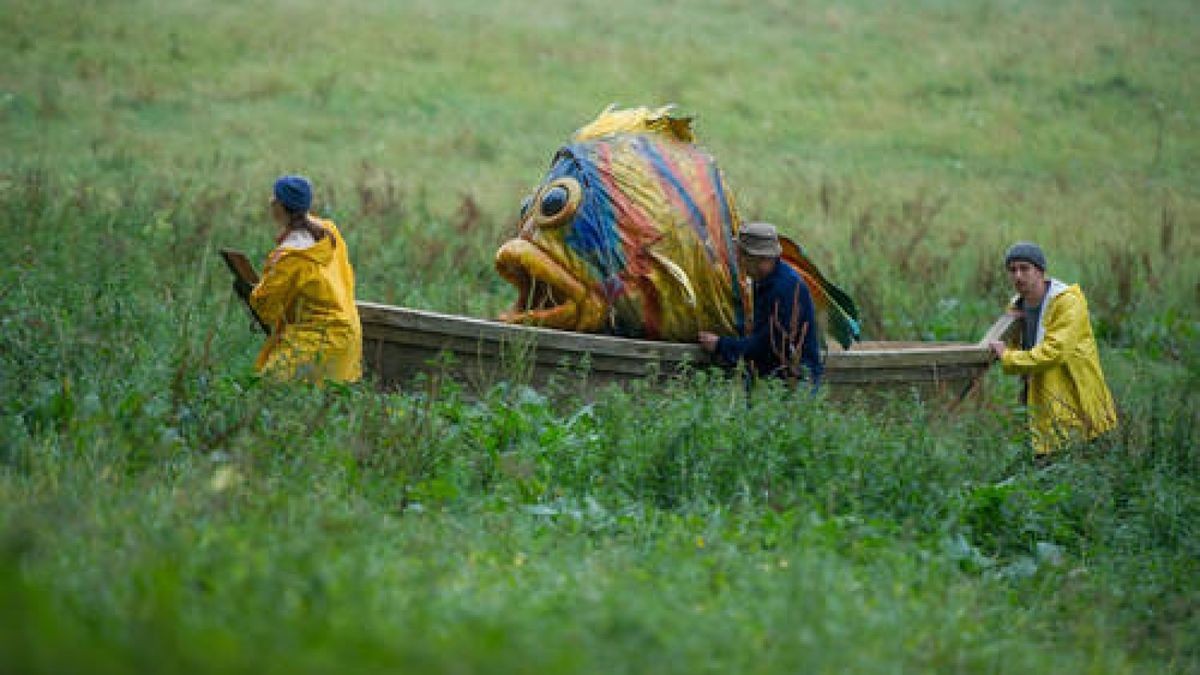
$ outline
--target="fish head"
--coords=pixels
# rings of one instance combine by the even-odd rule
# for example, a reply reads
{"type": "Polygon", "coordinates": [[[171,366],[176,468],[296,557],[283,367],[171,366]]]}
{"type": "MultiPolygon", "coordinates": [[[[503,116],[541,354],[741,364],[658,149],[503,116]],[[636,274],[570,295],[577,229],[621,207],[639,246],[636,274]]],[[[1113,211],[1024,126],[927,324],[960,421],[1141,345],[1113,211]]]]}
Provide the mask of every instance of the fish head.
{"type": "Polygon", "coordinates": [[[498,273],[518,290],[518,296],[512,308],[500,315],[503,321],[584,332],[601,332],[606,318],[608,304],[598,282],[611,276],[621,265],[621,253],[615,224],[595,212],[604,207],[601,193],[593,188],[592,179],[568,146],[558,152],[546,177],[523,202],[518,227],[518,236],[504,243],[496,253],[495,266],[498,273]]]}
{"type": "Polygon", "coordinates": [[[499,317],[504,321],[584,332],[602,332],[655,339],[692,341],[698,329],[730,334],[739,331],[742,311],[732,239],[739,224],[732,200],[711,157],[691,143],[690,127],[676,117],[665,123],[661,110],[607,117],[611,110],[575,134],[574,141],[558,150],[545,177],[523,202],[517,236],[500,246],[494,263],[499,274],[518,290],[516,303],[499,317]],[[629,124],[640,120],[648,125],[629,124]]]}

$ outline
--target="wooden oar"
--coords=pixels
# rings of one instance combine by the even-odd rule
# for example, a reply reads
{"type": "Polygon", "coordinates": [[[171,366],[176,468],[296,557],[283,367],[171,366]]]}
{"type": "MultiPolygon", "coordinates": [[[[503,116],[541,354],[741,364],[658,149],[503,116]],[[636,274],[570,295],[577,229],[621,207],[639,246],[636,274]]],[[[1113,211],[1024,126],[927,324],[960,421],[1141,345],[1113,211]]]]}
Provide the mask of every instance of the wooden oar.
{"type": "Polygon", "coordinates": [[[259,277],[253,266],[245,255],[240,251],[229,249],[220,249],[219,252],[234,277],[233,287],[236,293],[242,300],[263,333],[270,335],[271,331],[269,326],[264,322],[254,309],[250,302],[250,294],[259,281],[259,277]]]}

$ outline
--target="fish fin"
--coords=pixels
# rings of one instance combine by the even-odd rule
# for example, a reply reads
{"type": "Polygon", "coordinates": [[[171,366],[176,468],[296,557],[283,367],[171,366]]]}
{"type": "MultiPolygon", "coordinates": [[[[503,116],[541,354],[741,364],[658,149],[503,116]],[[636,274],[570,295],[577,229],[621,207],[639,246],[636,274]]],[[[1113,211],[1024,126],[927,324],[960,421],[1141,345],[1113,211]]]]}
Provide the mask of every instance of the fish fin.
{"type": "Polygon", "coordinates": [[[611,103],[595,120],[577,130],[573,136],[573,141],[580,142],[622,133],[653,133],[662,135],[687,143],[695,142],[695,137],[691,127],[692,117],[675,114],[673,105],[667,105],[654,109],[643,106],[635,108],[619,109],[611,103]]]}
{"type": "Polygon", "coordinates": [[[689,277],[684,270],[675,263],[656,251],[647,249],[647,254],[655,261],[659,264],[683,287],[687,304],[691,307],[696,307],[697,303],[695,292],[689,277]]]}
{"type": "Polygon", "coordinates": [[[849,348],[852,343],[861,339],[861,328],[858,308],[851,297],[827,279],[796,243],[784,235],[779,236],[783,250],[781,258],[801,274],[810,290],[816,309],[826,315],[827,329],[843,348],[849,348]]]}

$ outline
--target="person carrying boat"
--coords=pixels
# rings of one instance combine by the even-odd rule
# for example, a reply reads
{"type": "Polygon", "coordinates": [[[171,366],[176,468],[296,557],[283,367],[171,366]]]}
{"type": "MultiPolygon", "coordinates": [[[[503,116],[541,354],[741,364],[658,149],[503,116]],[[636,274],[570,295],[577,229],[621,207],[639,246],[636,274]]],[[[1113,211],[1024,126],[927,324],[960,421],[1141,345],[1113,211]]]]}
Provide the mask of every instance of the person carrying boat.
{"type": "Polygon", "coordinates": [[[757,377],[774,377],[794,382],[804,376],[799,366],[802,362],[807,369],[812,393],[819,387],[823,371],[813,302],[807,286],[795,270],[780,259],[782,248],[775,225],[757,222],[745,225],[737,235],[738,265],[753,281],[753,312],[751,333],[745,337],[720,336],[704,330],[697,335],[703,349],[728,364],[744,361],[751,375],[757,377]]]}
{"type": "Polygon", "coordinates": [[[302,176],[285,175],[275,181],[269,207],[271,220],[276,225],[276,248],[268,255],[261,279],[249,295],[250,305],[272,331],[256,360],[255,368],[263,374],[281,379],[299,379],[317,382],[327,379],[351,382],[361,379],[361,326],[354,297],[354,275],[349,259],[347,246],[334,222],[315,217],[309,211],[312,204],[312,184],[302,176]]]}
{"type": "Polygon", "coordinates": [[[1029,242],[1019,242],[1008,248],[1004,260],[1008,275],[1017,294],[1011,302],[1010,311],[1024,320],[1019,344],[992,340],[989,345],[1007,373],[1022,375],[1025,381],[1022,399],[1028,410],[1032,444],[1037,458],[1044,459],[1073,438],[1093,439],[1117,427],[1117,415],[1113,399],[1102,372],[1085,296],[1077,284],[1069,286],[1057,279],[1045,276],[1046,260],[1041,247],[1029,242]]]}

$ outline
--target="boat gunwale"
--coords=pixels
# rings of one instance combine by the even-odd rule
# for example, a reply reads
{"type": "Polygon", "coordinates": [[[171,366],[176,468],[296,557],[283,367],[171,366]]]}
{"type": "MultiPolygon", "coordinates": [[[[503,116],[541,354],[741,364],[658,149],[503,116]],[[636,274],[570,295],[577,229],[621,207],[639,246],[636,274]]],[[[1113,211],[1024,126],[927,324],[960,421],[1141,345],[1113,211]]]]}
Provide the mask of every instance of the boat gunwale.
{"type": "MultiPolygon", "coordinates": [[[[641,339],[565,331],[539,327],[518,325],[478,318],[444,314],[432,311],[360,301],[358,305],[365,334],[372,325],[430,335],[442,335],[509,345],[531,344],[538,349],[567,354],[600,354],[612,357],[669,363],[707,364],[711,360],[697,344],[662,342],[641,339]]],[[[987,367],[993,358],[984,340],[974,344],[965,342],[929,342],[914,346],[909,342],[887,347],[832,349],[826,353],[826,368],[840,370],[915,367],[966,366],[987,367]]],[[[887,345],[887,342],[876,342],[872,345],[887,345]]],[[[996,330],[997,323],[988,334],[996,330]]]]}

